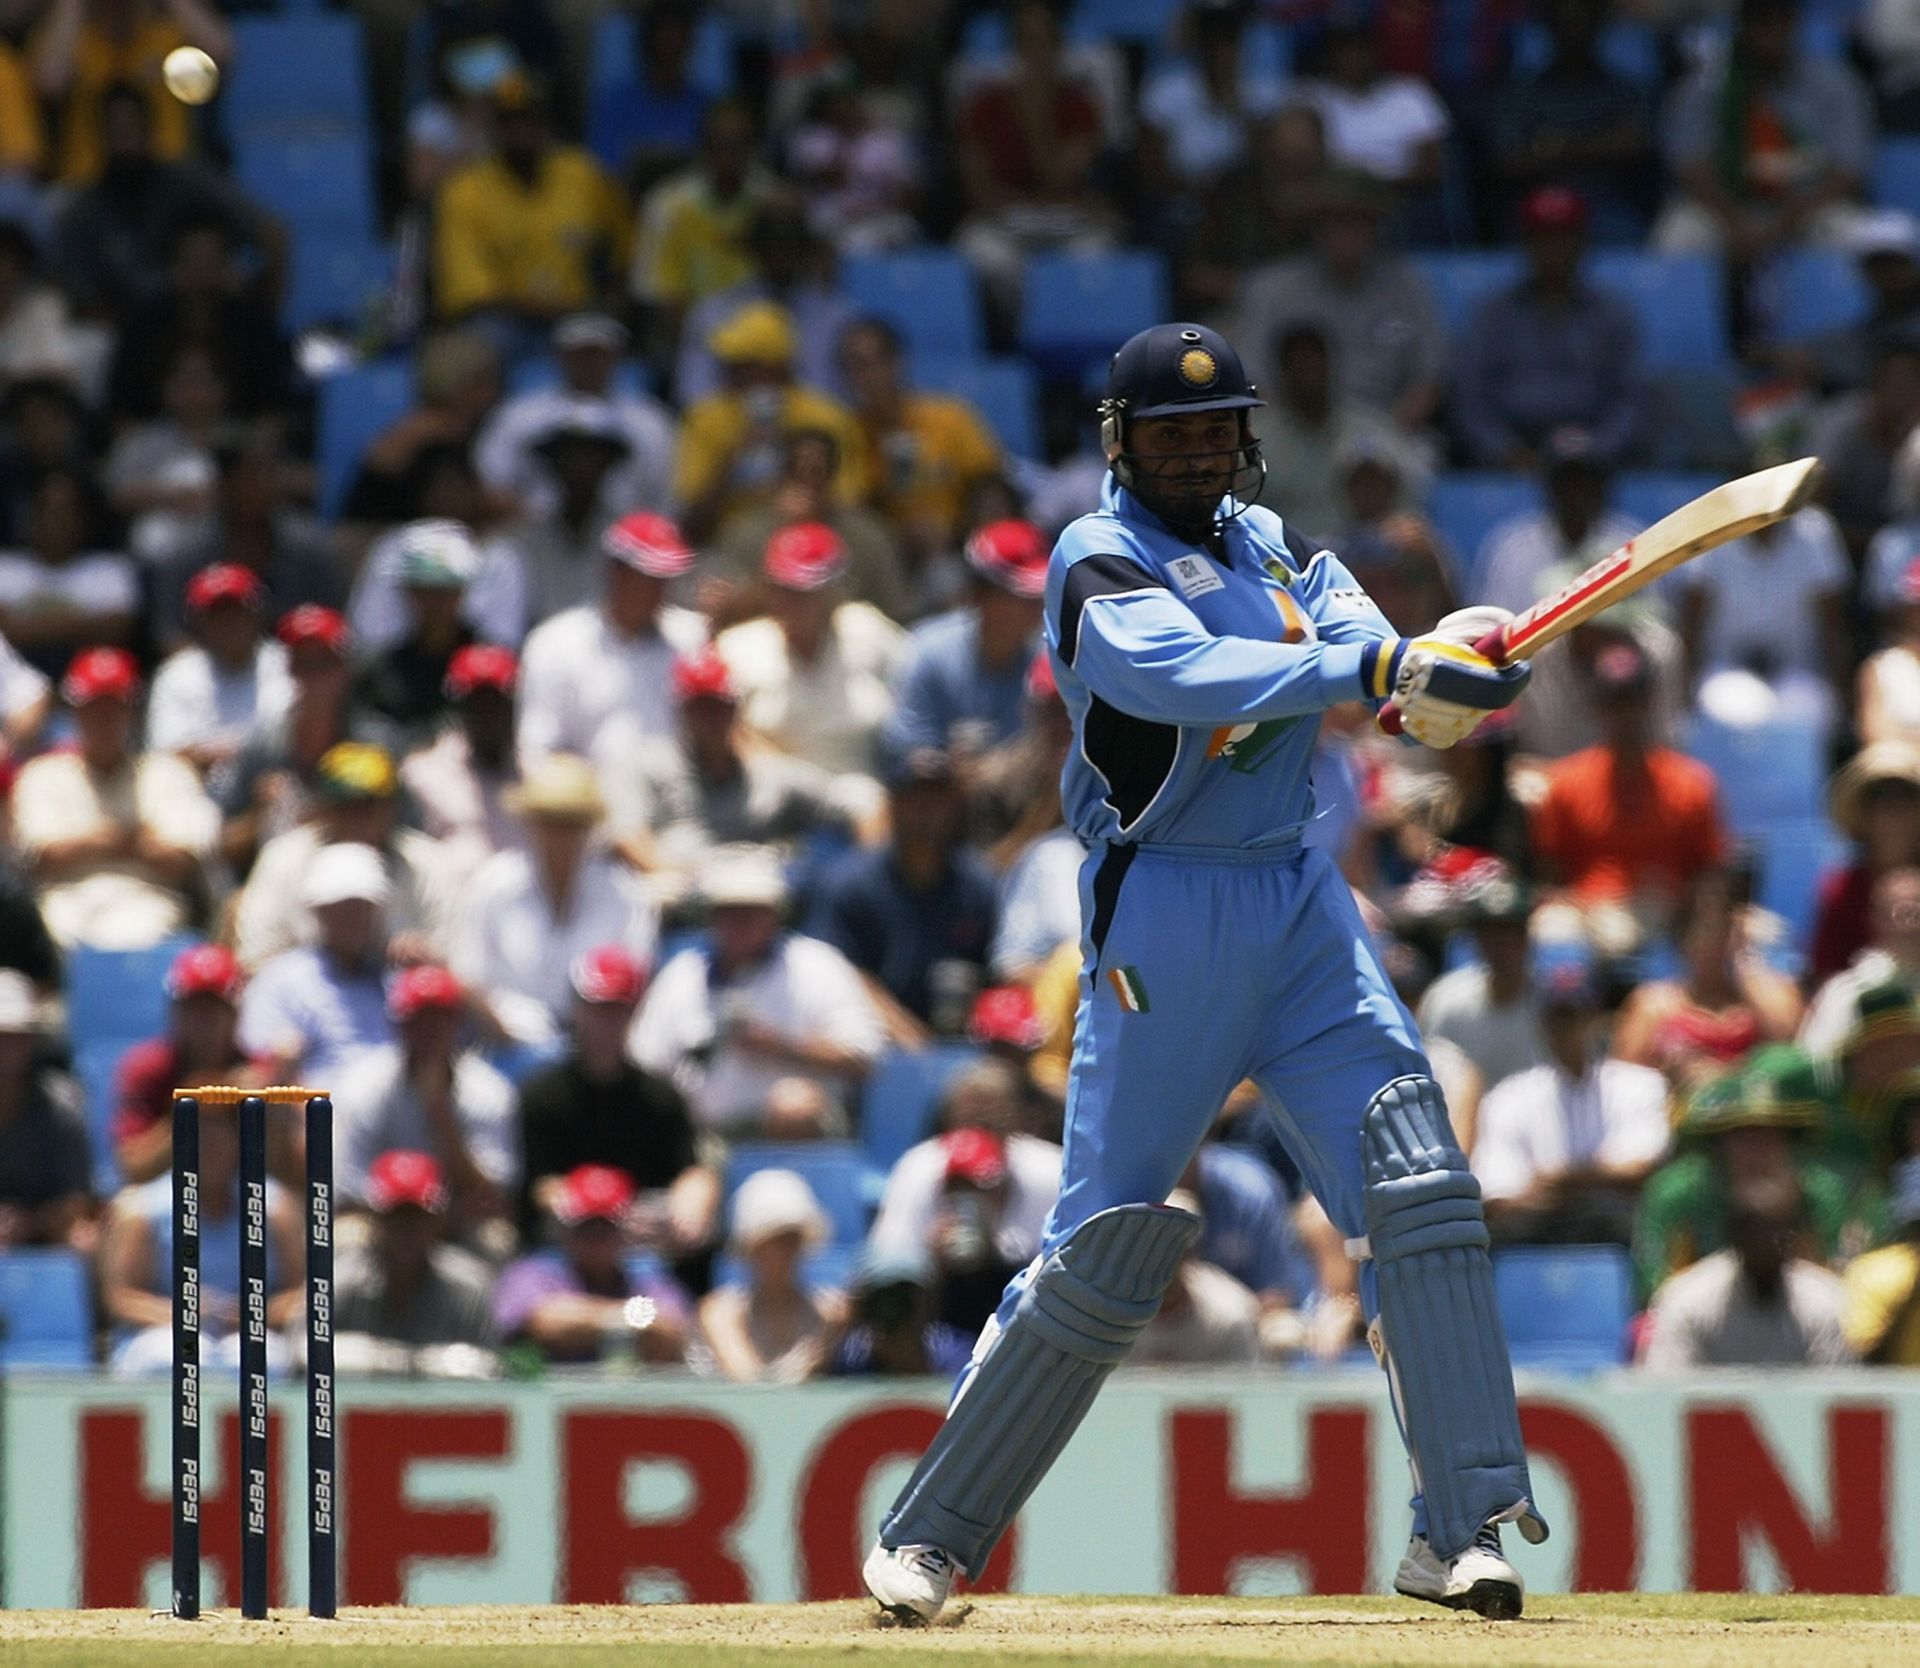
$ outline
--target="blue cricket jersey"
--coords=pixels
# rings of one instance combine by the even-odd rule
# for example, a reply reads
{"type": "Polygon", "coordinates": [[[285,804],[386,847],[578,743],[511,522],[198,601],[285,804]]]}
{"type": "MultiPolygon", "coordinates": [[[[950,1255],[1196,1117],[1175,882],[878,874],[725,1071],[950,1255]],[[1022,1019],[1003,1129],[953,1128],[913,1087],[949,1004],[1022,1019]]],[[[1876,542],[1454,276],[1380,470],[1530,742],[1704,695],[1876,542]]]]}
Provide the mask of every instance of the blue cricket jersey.
{"type": "Polygon", "coordinates": [[[1399,635],[1332,552],[1289,539],[1279,516],[1256,505],[1224,523],[1210,550],[1177,536],[1109,476],[1099,510],[1079,518],[1062,532],[1049,567],[1045,629],[1060,690],[1072,718],[1076,740],[1063,769],[1062,794],[1067,823],[1084,841],[1245,849],[1292,841],[1314,814],[1310,776],[1321,711],[1342,701],[1385,698],[1386,652],[1399,635]]]}

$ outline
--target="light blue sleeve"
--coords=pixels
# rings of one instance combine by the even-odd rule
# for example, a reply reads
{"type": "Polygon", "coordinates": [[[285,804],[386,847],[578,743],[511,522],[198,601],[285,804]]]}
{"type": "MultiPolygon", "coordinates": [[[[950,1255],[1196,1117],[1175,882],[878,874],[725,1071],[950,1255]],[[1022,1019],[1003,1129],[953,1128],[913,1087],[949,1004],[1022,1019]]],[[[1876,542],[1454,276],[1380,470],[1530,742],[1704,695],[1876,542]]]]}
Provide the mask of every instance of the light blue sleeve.
{"type": "Polygon", "coordinates": [[[1307,599],[1314,626],[1324,640],[1334,643],[1363,645],[1396,642],[1399,634],[1355,578],[1330,552],[1317,557],[1308,584],[1307,599]]]}

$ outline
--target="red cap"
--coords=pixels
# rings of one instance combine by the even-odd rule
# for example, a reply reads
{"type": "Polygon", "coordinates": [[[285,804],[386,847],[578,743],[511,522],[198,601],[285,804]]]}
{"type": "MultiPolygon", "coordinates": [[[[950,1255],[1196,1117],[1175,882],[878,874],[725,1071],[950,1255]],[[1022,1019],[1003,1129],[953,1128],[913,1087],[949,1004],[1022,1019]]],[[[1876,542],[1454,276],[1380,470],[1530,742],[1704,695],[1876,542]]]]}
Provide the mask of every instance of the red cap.
{"type": "Polygon", "coordinates": [[[236,563],[216,563],[200,570],[190,580],[185,597],[190,612],[201,613],[220,603],[232,603],[255,611],[264,606],[266,592],[257,575],[250,569],[236,563]]]}
{"type": "Polygon", "coordinates": [[[676,698],[683,702],[698,698],[709,698],[732,702],[738,698],[726,663],[717,652],[708,647],[694,654],[680,657],[675,661],[672,670],[672,684],[676,698]]]}
{"type": "Polygon", "coordinates": [[[215,995],[229,1001],[236,999],[242,981],[241,970],[236,958],[230,950],[216,944],[199,944],[182,951],[173,961],[166,977],[165,986],[168,996],[176,1000],[197,995],[215,995]]]}
{"type": "Polygon", "coordinates": [[[607,529],[601,541],[604,553],[649,576],[665,579],[679,577],[690,569],[696,559],[676,523],[667,517],[649,512],[637,512],[620,519],[607,529]]]}
{"type": "Polygon", "coordinates": [[[396,1150],[382,1153],[368,1168],[366,1191],[368,1205],[378,1211],[387,1211],[410,1204],[431,1214],[441,1214],[447,1208],[448,1196],[438,1162],[430,1155],[414,1151],[396,1150]]]}
{"type": "Polygon", "coordinates": [[[946,1158],[946,1180],[965,1180],[980,1189],[998,1188],[1006,1177],[1005,1144],[1003,1138],[985,1129],[970,1127],[952,1131],[940,1138],[946,1158]]]}
{"type": "Polygon", "coordinates": [[[505,695],[512,695],[517,680],[518,662],[511,650],[496,644],[470,644],[456,651],[449,663],[445,684],[447,697],[454,700],[465,699],[479,689],[488,688],[505,695]]]}
{"type": "Polygon", "coordinates": [[[1037,651],[1029,668],[1025,684],[1025,692],[1028,699],[1039,704],[1059,699],[1058,686],[1050,655],[1046,648],[1042,647],[1037,651]]]}
{"type": "Polygon", "coordinates": [[[141,681],[136,662],[126,650],[110,647],[93,647],[81,651],[74,656],[60,686],[61,697],[72,707],[100,698],[111,698],[130,702],[138,697],[141,681]]]}
{"type": "Polygon", "coordinates": [[[1588,215],[1586,200],[1578,193],[1563,186],[1543,186],[1533,191],[1524,201],[1521,212],[1522,226],[1529,231],[1579,230],[1586,226],[1588,215]]]}
{"type": "Polygon", "coordinates": [[[1895,601],[1905,604],[1920,602],[1920,558],[1915,558],[1905,568],[1897,584],[1895,601]]]}
{"type": "Polygon", "coordinates": [[[306,604],[295,608],[282,617],[278,623],[276,633],[281,642],[291,649],[316,642],[343,657],[350,646],[350,633],[346,620],[338,611],[316,604],[306,604]]]}
{"type": "Polygon", "coordinates": [[[576,959],[570,974],[573,990],[580,1000],[592,1003],[615,1003],[630,1005],[638,1001],[645,988],[647,977],[644,965],[618,945],[604,945],[589,950],[576,959]]]}
{"type": "Polygon", "coordinates": [[[561,1223],[570,1226],[597,1219],[619,1222],[636,1194],[634,1183],[625,1171],[605,1165],[589,1164],[577,1167],[564,1177],[559,1201],[553,1213],[561,1223]]]}
{"type": "Polygon", "coordinates": [[[1042,531],[1029,522],[1009,518],[980,527],[967,541],[964,555],[975,571],[1002,588],[1024,598],[1038,598],[1044,593],[1050,551],[1042,531]]]}
{"type": "Polygon", "coordinates": [[[1037,1049],[1044,1038],[1044,1030],[1038,1015],[1032,990],[1025,985],[1007,985],[985,989],[975,1000],[969,1019],[969,1035],[981,1044],[1001,1044],[1028,1051],[1037,1049]]]}
{"type": "Polygon", "coordinates": [[[847,553],[841,537],[827,524],[806,521],[782,528],[770,538],[763,556],[763,570],[769,581],[786,589],[805,592],[819,589],[840,577],[847,567],[847,553]]]}
{"type": "Polygon", "coordinates": [[[447,968],[432,963],[407,968],[396,977],[388,993],[388,1011],[393,1020],[404,1020],[429,1007],[456,1009],[464,1002],[465,994],[462,985],[447,968]]]}

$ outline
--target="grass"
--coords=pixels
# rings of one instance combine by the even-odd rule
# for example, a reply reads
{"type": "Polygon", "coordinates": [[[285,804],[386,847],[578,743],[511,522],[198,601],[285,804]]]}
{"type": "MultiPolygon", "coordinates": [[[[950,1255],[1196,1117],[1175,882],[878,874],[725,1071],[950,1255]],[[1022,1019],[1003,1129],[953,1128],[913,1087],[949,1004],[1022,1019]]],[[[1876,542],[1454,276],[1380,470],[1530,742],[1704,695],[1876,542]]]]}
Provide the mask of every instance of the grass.
{"type": "Polygon", "coordinates": [[[272,1668],[305,1663],[339,1665],[349,1649],[353,1668],[446,1668],[472,1661],[521,1668],[936,1668],[938,1659],[991,1657],[992,1668],[1080,1668],[1110,1658],[1134,1668],[1234,1668],[1257,1662],[1297,1668],[1563,1668],[1863,1668],[1920,1659],[1920,1599],[1745,1595],[1546,1595],[1531,1599],[1526,1619],[1502,1627],[1389,1598],[1233,1599],[986,1598],[932,1628],[907,1630],[879,1624],[869,1606],[853,1603],[772,1606],[536,1607],[358,1610],[331,1624],[292,1619],[247,1624],[227,1612],[190,1626],[131,1612],[0,1612],[0,1664],[44,1668],[186,1668],[272,1668]]]}

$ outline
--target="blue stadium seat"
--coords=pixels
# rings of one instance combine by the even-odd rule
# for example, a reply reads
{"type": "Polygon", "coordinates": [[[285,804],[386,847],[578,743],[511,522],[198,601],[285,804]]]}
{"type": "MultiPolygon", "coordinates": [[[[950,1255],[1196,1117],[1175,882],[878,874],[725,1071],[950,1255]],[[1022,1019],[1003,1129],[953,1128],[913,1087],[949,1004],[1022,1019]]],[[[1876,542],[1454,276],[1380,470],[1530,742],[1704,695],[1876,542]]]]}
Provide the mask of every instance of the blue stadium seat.
{"type": "Polygon", "coordinates": [[[1900,208],[1920,217],[1920,136],[1903,135],[1881,139],[1877,148],[1871,174],[1871,193],[1873,201],[1880,205],[1900,208]]]}
{"type": "Polygon", "coordinates": [[[1805,822],[1811,808],[1822,805],[1827,775],[1824,732],[1807,725],[1784,720],[1733,729],[1696,712],[1689,718],[1683,750],[1712,768],[1718,781],[1721,812],[1727,828],[1743,837],[1763,837],[1769,827],[1805,822]]]}
{"type": "Polygon", "coordinates": [[[373,439],[408,410],[413,400],[414,370],[406,358],[392,357],[357,366],[326,379],[317,387],[316,452],[320,480],[319,503],[324,515],[336,514],[351,484],[362,454],[373,439]]]}
{"type": "Polygon", "coordinates": [[[94,1365],[91,1287],[87,1261],[78,1253],[63,1249],[35,1248],[0,1251],[0,1363],[8,1372],[21,1368],[86,1369],[94,1365]]]}
{"type": "Polygon", "coordinates": [[[1810,946],[1820,883],[1827,873],[1851,861],[1851,843],[1824,818],[1804,817],[1769,824],[1760,842],[1757,903],[1781,917],[1790,927],[1794,946],[1804,953],[1810,946]]]}
{"type": "Polygon", "coordinates": [[[1809,246],[1785,252],[1769,265],[1757,288],[1761,339],[1769,343],[1799,342],[1859,323],[1871,310],[1872,298],[1855,256],[1839,247],[1809,246]]]}
{"type": "Polygon", "coordinates": [[[1613,495],[1616,507],[1630,519],[1649,525],[1721,483],[1722,476],[1684,471],[1650,471],[1627,472],[1617,479],[1613,495]]]}
{"type": "Polygon", "coordinates": [[[122,1184],[112,1141],[112,1125],[116,1100],[115,1088],[119,1063],[131,1045],[130,1039],[116,1037],[74,1045],[73,1070],[81,1088],[93,1166],[94,1186],[101,1197],[110,1197],[122,1184]]]}
{"type": "Polygon", "coordinates": [[[1626,1328],[1633,1312],[1631,1264],[1626,1250],[1616,1246],[1572,1246],[1564,1247],[1519,1247],[1500,1250],[1494,1257],[1495,1296],[1515,1366],[1577,1371],[1592,1370],[1622,1363],[1627,1352],[1626,1328]]]}
{"type": "Polygon", "coordinates": [[[281,320],[290,331],[299,332],[323,323],[358,328],[371,302],[392,282],[393,252],[382,244],[308,236],[295,239],[291,253],[291,278],[281,320]]]}
{"type": "Polygon", "coordinates": [[[1607,249],[1596,252],[1589,263],[1588,276],[1596,286],[1615,292],[1634,309],[1639,319],[1645,356],[1651,369],[1714,368],[1728,363],[1730,356],[1724,271],[1719,258],[1707,255],[1658,255],[1630,249],[1607,249]]]}
{"type": "Polygon", "coordinates": [[[1458,342],[1482,302],[1490,295],[1517,282],[1525,267],[1518,250],[1497,250],[1415,253],[1409,259],[1429,285],[1449,338],[1458,342]]]}
{"type": "MultiPolygon", "coordinates": [[[[734,82],[734,39],[726,18],[709,8],[696,20],[688,65],[688,81],[693,88],[717,97],[731,92],[734,82]]],[[[596,23],[591,47],[590,90],[595,94],[633,79],[637,31],[634,11],[613,9],[603,14],[596,23]]]]}
{"type": "Polygon", "coordinates": [[[288,17],[241,17],[232,22],[236,58],[222,88],[221,109],[231,136],[303,128],[329,129],[360,134],[368,130],[369,114],[362,29],[357,17],[333,13],[288,17]]]}
{"type": "Polygon", "coordinates": [[[1102,38],[1156,47],[1167,38],[1182,7],[1182,0],[1081,0],[1074,10],[1070,31],[1077,38],[1102,38]]]}
{"type": "Polygon", "coordinates": [[[913,353],[935,352],[949,356],[977,356],[985,350],[978,282],[972,269],[954,250],[929,247],[848,256],[840,265],[840,288],[856,308],[891,323],[913,353]]]}
{"type": "Polygon", "coordinates": [[[1020,344],[1052,374],[1075,381],[1091,362],[1107,358],[1124,339],[1170,316],[1165,257],[1155,251],[1123,250],[1089,255],[1048,254],[1032,257],[1025,270],[1020,328],[1020,344]]]}
{"type": "Polygon", "coordinates": [[[78,945],[70,952],[67,964],[67,1008],[69,1036],[76,1050],[94,1044],[113,1042],[130,1043],[158,1033],[166,1022],[168,1001],[164,987],[165,974],[177,954],[194,939],[183,934],[146,949],[121,951],[78,945]]]}
{"type": "Polygon", "coordinates": [[[870,1215],[867,1167],[859,1149],[850,1143],[830,1142],[784,1143],[744,1143],[733,1148],[726,1170],[726,1190],[728,1202],[747,1177],[762,1169],[790,1169],[800,1174],[809,1184],[832,1226],[833,1244],[856,1245],[865,1239],[870,1215]]]}
{"type": "Polygon", "coordinates": [[[881,1173],[889,1172],[904,1152],[933,1133],[941,1097],[955,1072],[982,1055],[972,1044],[948,1042],[919,1051],[893,1050],[882,1056],[866,1084],[861,1107],[861,1142],[869,1160],[881,1173]]]}
{"type": "Polygon", "coordinates": [[[1455,471],[1436,474],[1427,493],[1427,512],[1435,527],[1455,556],[1457,571],[1466,575],[1469,595],[1473,594],[1474,570],[1487,535],[1505,519],[1540,508],[1542,500],[1538,482],[1532,476],[1499,471],[1455,471]]]}
{"type": "Polygon", "coordinates": [[[295,234],[368,244],[375,239],[372,157],[368,139],[361,133],[284,134],[247,136],[237,149],[235,172],[240,185],[255,200],[290,227],[295,234]]]}
{"type": "Polygon", "coordinates": [[[1004,448],[1014,456],[1036,460],[1043,457],[1038,381],[1032,366],[1019,358],[951,358],[937,354],[914,357],[910,368],[913,382],[925,390],[954,396],[972,404],[995,432],[1004,448]]]}
{"type": "MultiPolygon", "coordinates": [[[[1629,20],[1614,20],[1603,25],[1595,44],[1601,64],[1621,78],[1647,90],[1658,89],[1665,76],[1662,45],[1658,33],[1646,25],[1629,20]]],[[[1515,71],[1535,76],[1550,66],[1553,54],[1551,34],[1543,23],[1530,19],[1522,22],[1515,31],[1512,48],[1515,71]]]]}

